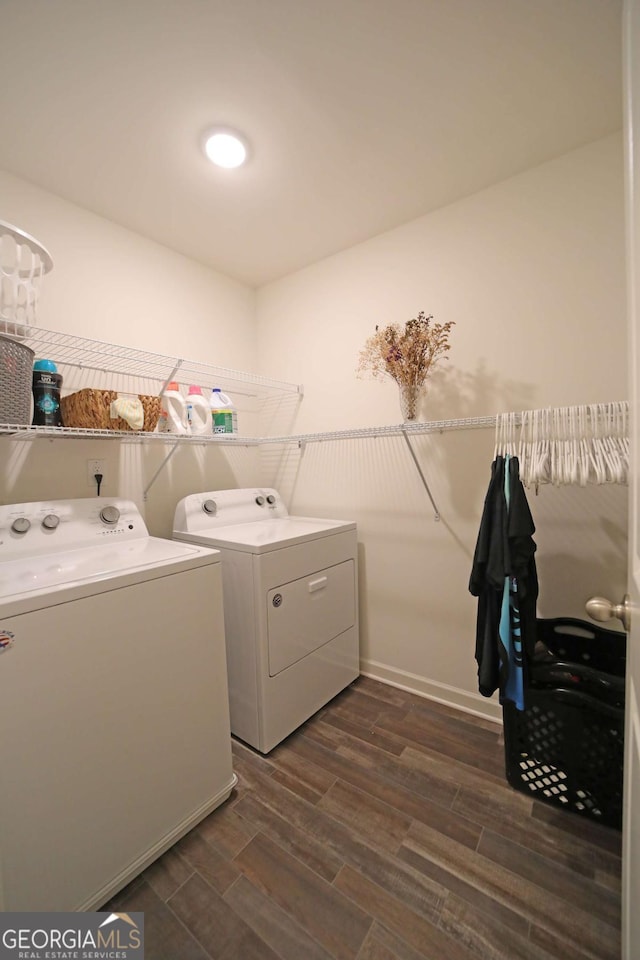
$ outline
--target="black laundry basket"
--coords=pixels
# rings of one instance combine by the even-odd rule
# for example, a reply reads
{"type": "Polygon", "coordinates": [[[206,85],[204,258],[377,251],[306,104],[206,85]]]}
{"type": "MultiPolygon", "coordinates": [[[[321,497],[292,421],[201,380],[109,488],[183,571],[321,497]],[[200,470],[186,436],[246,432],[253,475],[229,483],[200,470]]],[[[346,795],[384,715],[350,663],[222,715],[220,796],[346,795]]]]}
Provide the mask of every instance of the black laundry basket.
{"type": "Polygon", "coordinates": [[[626,634],[618,631],[607,630],[584,621],[572,618],[560,618],[544,619],[538,618],[536,622],[536,631],[537,647],[546,647],[548,651],[559,659],[583,664],[612,675],[624,678],[626,669],[626,634]]]}
{"type": "Polygon", "coordinates": [[[542,801],[570,810],[616,828],[621,828],[624,731],[624,691],[620,684],[624,674],[626,638],[623,634],[594,627],[582,621],[565,618],[538,622],[536,654],[529,665],[524,710],[519,712],[511,702],[503,705],[506,775],[511,786],[542,801]],[[565,686],[557,682],[561,677],[569,678],[565,686]],[[536,656],[543,666],[536,672],[536,656]]]}

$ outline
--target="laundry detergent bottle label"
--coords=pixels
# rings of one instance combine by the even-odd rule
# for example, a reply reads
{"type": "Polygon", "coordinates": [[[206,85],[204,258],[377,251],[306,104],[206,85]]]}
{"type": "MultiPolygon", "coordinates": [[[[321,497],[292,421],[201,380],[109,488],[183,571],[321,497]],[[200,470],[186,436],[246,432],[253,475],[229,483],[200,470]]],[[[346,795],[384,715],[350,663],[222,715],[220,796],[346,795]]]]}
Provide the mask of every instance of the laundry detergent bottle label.
{"type": "Polygon", "coordinates": [[[213,388],[210,403],[212,419],[212,427],[214,435],[238,433],[237,412],[235,405],[229,396],[225,394],[218,388],[213,388]]]}
{"type": "Polygon", "coordinates": [[[36,360],[33,371],[32,390],[34,403],[33,412],[33,424],[41,426],[62,426],[60,406],[60,391],[63,377],[58,373],[55,364],[49,360],[36,360]]]}
{"type": "Polygon", "coordinates": [[[213,434],[230,434],[234,432],[233,427],[233,411],[229,410],[217,410],[212,411],[213,425],[213,434]]]}

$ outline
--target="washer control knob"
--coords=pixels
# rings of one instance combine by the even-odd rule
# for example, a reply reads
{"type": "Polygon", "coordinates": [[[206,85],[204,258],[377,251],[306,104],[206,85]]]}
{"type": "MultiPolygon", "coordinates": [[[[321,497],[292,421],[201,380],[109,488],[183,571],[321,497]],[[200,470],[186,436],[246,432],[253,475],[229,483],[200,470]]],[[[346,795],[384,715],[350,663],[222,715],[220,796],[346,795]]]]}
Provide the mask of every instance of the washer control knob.
{"type": "Polygon", "coordinates": [[[211,499],[207,499],[203,504],[203,508],[204,512],[212,516],[215,516],[217,512],[217,506],[215,501],[211,499]]]}
{"type": "Polygon", "coordinates": [[[120,512],[118,508],[112,505],[108,505],[101,509],[99,516],[104,523],[109,525],[113,525],[117,523],[120,517],[120,512]]]}
{"type": "Polygon", "coordinates": [[[42,525],[45,529],[50,530],[56,529],[59,524],[60,519],[57,515],[53,514],[49,514],[44,517],[42,521],[42,525]]]}
{"type": "Polygon", "coordinates": [[[263,506],[265,503],[265,498],[260,495],[255,498],[256,505],[263,506]]]}
{"type": "Polygon", "coordinates": [[[30,529],[31,523],[29,519],[25,517],[19,517],[14,520],[11,526],[11,528],[15,533],[24,534],[30,529]]]}
{"type": "Polygon", "coordinates": [[[268,504],[272,505],[276,503],[276,498],[274,495],[270,494],[271,495],[268,495],[266,499],[268,504]]]}

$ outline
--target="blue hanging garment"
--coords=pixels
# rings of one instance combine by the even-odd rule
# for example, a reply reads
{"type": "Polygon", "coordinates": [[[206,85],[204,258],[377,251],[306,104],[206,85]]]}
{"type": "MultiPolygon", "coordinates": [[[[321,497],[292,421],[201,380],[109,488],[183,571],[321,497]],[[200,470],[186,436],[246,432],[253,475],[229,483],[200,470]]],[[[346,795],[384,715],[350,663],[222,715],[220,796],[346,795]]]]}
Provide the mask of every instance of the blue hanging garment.
{"type": "MultiPolygon", "coordinates": [[[[499,634],[502,648],[500,652],[501,666],[501,675],[507,677],[500,692],[500,702],[512,701],[518,710],[524,710],[523,668],[522,643],[517,591],[517,577],[507,575],[504,582],[499,629],[499,634]]],[[[507,524],[510,512],[510,462],[512,458],[508,454],[505,458],[504,484],[507,524]]]]}

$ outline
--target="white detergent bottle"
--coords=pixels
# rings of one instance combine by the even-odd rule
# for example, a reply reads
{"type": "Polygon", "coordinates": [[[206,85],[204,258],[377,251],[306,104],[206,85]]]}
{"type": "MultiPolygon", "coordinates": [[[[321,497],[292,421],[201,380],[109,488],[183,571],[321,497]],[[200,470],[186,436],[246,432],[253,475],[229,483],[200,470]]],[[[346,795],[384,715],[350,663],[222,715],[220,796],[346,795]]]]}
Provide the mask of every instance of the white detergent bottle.
{"type": "Polygon", "coordinates": [[[162,406],[160,418],[158,424],[158,431],[173,434],[185,435],[189,433],[186,404],[176,381],[170,381],[162,394],[162,406]]]}
{"type": "Polygon", "coordinates": [[[210,435],[212,432],[212,420],[210,406],[203,394],[200,386],[190,385],[188,389],[187,404],[187,420],[192,435],[210,435]]]}
{"type": "Polygon", "coordinates": [[[214,435],[231,434],[238,432],[237,419],[237,410],[230,397],[222,392],[220,388],[213,388],[210,407],[211,411],[214,435]]]}

